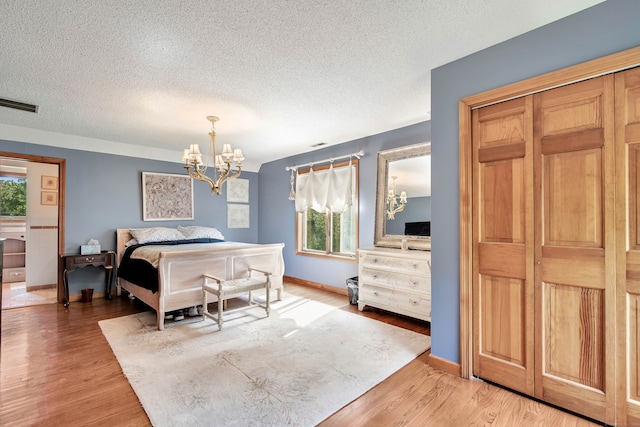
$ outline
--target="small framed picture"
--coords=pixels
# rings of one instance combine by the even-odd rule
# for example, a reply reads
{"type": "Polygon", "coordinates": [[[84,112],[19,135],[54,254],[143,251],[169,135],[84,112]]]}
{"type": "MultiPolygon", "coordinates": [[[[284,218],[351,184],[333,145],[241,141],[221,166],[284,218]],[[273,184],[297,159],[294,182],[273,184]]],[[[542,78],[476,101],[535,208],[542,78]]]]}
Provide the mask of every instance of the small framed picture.
{"type": "Polygon", "coordinates": [[[249,179],[243,179],[239,178],[227,181],[227,191],[226,195],[227,199],[227,202],[238,202],[249,203],[249,179]]]}
{"type": "Polygon", "coordinates": [[[58,190],[58,177],[52,176],[46,176],[42,175],[42,181],[41,188],[45,190],[58,190]]]}
{"type": "Polygon", "coordinates": [[[44,205],[57,205],[58,201],[58,192],[42,191],[41,194],[41,204],[44,205]]]}
{"type": "Polygon", "coordinates": [[[250,205],[236,204],[227,204],[227,228],[250,228],[250,205]]]}

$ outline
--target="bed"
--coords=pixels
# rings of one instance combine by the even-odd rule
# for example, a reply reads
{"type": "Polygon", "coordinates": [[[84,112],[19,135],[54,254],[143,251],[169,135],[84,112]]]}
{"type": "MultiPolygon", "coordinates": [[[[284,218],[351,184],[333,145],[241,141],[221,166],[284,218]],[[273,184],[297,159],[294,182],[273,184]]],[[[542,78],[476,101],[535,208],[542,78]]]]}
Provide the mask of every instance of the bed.
{"type": "MultiPolygon", "coordinates": [[[[253,244],[234,242],[223,242],[193,243],[170,246],[157,242],[144,247],[154,249],[157,253],[155,260],[156,264],[157,290],[147,284],[137,283],[132,279],[128,280],[118,276],[117,283],[117,294],[121,295],[122,289],[139,299],[156,311],[158,330],[163,330],[165,313],[202,304],[202,275],[206,273],[228,280],[247,276],[249,267],[272,272],[270,289],[276,290],[277,300],[281,300],[283,286],[284,264],[282,254],[283,243],[271,244],[253,244]]],[[[130,229],[116,229],[117,257],[119,269],[129,242],[133,239],[130,229]]],[[[127,257],[135,256],[127,253],[127,257]]]]}

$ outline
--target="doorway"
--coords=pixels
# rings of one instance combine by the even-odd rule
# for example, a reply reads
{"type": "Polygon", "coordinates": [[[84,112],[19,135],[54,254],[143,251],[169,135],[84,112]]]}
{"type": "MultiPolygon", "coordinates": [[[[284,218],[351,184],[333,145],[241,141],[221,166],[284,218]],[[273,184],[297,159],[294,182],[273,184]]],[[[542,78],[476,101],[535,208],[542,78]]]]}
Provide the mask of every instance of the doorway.
{"type": "Polygon", "coordinates": [[[42,304],[48,304],[62,301],[62,288],[60,284],[60,255],[64,247],[63,232],[65,159],[0,152],[0,179],[2,187],[2,205],[0,215],[0,238],[4,238],[4,253],[2,259],[2,296],[0,300],[2,309],[7,309],[42,304]]]}

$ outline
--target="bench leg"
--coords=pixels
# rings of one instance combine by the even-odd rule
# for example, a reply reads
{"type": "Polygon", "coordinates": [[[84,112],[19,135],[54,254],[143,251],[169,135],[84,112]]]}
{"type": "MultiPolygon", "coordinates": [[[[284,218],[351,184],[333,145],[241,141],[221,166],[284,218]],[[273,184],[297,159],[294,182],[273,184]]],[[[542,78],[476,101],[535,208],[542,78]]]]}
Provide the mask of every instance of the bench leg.
{"type": "Polygon", "coordinates": [[[267,277],[266,286],[265,284],[266,292],[266,302],[265,307],[267,315],[268,318],[270,314],[270,282],[269,277],[267,277]]]}

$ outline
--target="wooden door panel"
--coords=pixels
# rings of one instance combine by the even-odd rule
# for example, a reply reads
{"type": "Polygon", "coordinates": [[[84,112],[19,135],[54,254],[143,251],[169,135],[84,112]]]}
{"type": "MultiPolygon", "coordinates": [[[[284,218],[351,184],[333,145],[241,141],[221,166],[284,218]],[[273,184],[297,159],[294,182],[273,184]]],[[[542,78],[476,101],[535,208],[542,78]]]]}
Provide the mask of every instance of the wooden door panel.
{"type": "Polygon", "coordinates": [[[497,242],[524,243],[524,223],[520,220],[524,214],[524,167],[522,158],[517,158],[509,161],[505,160],[481,164],[482,187],[481,192],[482,219],[481,242],[497,242]]]}
{"type": "Polygon", "coordinates": [[[583,98],[584,93],[577,94],[573,93],[564,99],[556,94],[552,95],[556,105],[546,105],[543,111],[543,126],[541,129],[543,136],[547,136],[568,133],[573,133],[589,129],[602,128],[602,123],[600,90],[596,89],[596,96],[583,98]],[[574,98],[579,99],[571,101],[574,98]]]}
{"type": "Polygon", "coordinates": [[[478,246],[478,251],[479,273],[482,275],[522,279],[526,279],[526,257],[525,246],[521,244],[494,244],[480,243],[478,246]]]}
{"type": "Polygon", "coordinates": [[[593,79],[543,92],[536,95],[537,101],[542,107],[534,112],[540,125],[536,127],[537,137],[543,138],[554,135],[574,133],[590,129],[598,129],[603,128],[605,123],[603,105],[603,82],[599,79],[593,79]]]}
{"type": "Polygon", "coordinates": [[[602,227],[603,223],[602,192],[603,179],[601,149],[591,149],[587,150],[544,155],[543,177],[545,197],[544,208],[544,227],[543,244],[554,246],[593,247],[601,248],[603,244],[602,227]]]}
{"type": "MultiPolygon", "coordinates": [[[[624,178],[628,181],[629,202],[628,209],[629,218],[628,223],[630,240],[629,245],[631,250],[640,250],[640,215],[637,214],[640,212],[640,199],[639,195],[640,187],[640,144],[636,143],[634,145],[633,140],[627,143],[629,162],[628,161],[629,176],[624,178]]],[[[639,137],[636,141],[640,141],[639,137]]]]}
{"type": "Polygon", "coordinates": [[[618,390],[617,410],[620,424],[640,425],[640,69],[636,68],[617,74],[615,78],[616,110],[616,165],[618,186],[616,200],[619,226],[617,232],[617,254],[621,261],[618,267],[619,273],[617,277],[617,306],[618,310],[617,323],[618,352],[616,357],[618,390]]]}
{"type": "Polygon", "coordinates": [[[613,203],[614,183],[613,94],[613,76],[605,76],[534,95],[534,161],[535,187],[541,189],[534,199],[536,227],[535,249],[538,268],[535,277],[536,334],[535,396],[599,420],[610,422],[614,419],[613,357],[607,358],[607,353],[614,350],[605,344],[613,341],[615,317],[615,227],[613,203]]]}
{"type": "Polygon", "coordinates": [[[483,354],[521,366],[525,364],[524,340],[524,323],[521,307],[524,299],[523,280],[484,276],[481,283],[481,298],[484,302],[481,314],[482,327],[482,344],[483,354]]]}
{"type": "Polygon", "coordinates": [[[476,259],[473,282],[474,342],[474,375],[500,383],[524,393],[533,394],[533,280],[532,186],[532,165],[525,163],[526,152],[531,153],[532,137],[531,97],[498,104],[475,111],[472,118],[474,133],[474,250],[476,259]]]}
{"type": "MultiPolygon", "coordinates": [[[[544,388],[544,394],[539,398],[547,402],[552,402],[559,407],[564,408],[596,420],[602,419],[606,417],[609,411],[603,410],[603,404],[604,396],[600,393],[584,393],[580,388],[576,388],[574,384],[567,381],[550,378],[546,378],[547,387],[544,388]]],[[[608,424],[613,426],[613,414],[608,424]]],[[[613,408],[607,408],[612,412],[613,408]]]]}
{"type": "Polygon", "coordinates": [[[554,136],[548,136],[541,139],[541,150],[543,154],[551,154],[563,152],[582,150],[601,147],[603,141],[604,133],[603,129],[591,129],[569,134],[561,134],[554,136]]]}
{"type": "Polygon", "coordinates": [[[560,283],[573,285],[588,288],[602,289],[605,282],[605,251],[601,248],[573,248],[551,247],[542,247],[542,256],[544,261],[541,265],[540,271],[542,280],[551,283],[560,283]]]}
{"type": "Polygon", "coordinates": [[[599,390],[604,390],[603,350],[604,346],[603,338],[604,334],[604,296],[602,290],[582,288],[557,284],[543,283],[543,293],[548,322],[544,324],[545,347],[543,370],[543,375],[552,376],[566,380],[599,390]]]}
{"type": "Polygon", "coordinates": [[[485,107],[479,110],[475,110],[476,118],[478,122],[474,133],[476,148],[480,150],[490,147],[501,146],[506,149],[514,145],[524,144],[527,140],[530,133],[530,125],[527,113],[527,103],[525,98],[521,98],[485,107]]]}
{"type": "Polygon", "coordinates": [[[636,294],[629,297],[628,310],[628,316],[631,333],[628,338],[629,353],[630,357],[629,364],[629,386],[629,399],[636,402],[640,402],[640,294],[636,294]]]}
{"type": "Polygon", "coordinates": [[[483,275],[480,280],[479,301],[480,299],[478,354],[475,374],[489,380],[499,380],[501,384],[516,390],[525,392],[534,387],[529,378],[532,374],[528,368],[531,361],[527,359],[527,330],[525,313],[523,309],[526,291],[524,281],[510,278],[494,277],[483,275]]]}

